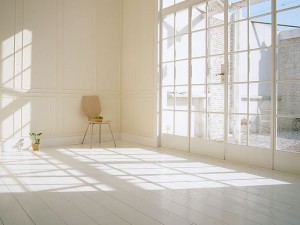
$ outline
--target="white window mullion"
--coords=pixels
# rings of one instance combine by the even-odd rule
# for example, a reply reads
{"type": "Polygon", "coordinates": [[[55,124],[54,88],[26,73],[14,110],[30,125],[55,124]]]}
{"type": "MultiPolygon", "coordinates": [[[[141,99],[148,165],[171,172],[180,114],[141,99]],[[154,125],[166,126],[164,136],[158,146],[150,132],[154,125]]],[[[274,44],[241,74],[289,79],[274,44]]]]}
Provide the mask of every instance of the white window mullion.
{"type": "Polygon", "coordinates": [[[173,36],[172,38],[174,39],[173,42],[174,43],[173,48],[174,52],[173,59],[174,75],[173,88],[174,99],[173,106],[173,135],[175,134],[176,126],[176,100],[177,102],[176,93],[176,78],[177,74],[176,67],[176,18],[177,14],[175,12],[174,14],[174,21],[173,19],[174,31],[173,36]]]}
{"type": "Polygon", "coordinates": [[[189,7],[188,12],[188,94],[189,98],[188,107],[188,133],[189,143],[188,152],[190,152],[190,148],[191,130],[191,117],[192,93],[192,87],[191,83],[192,79],[191,74],[192,76],[192,68],[191,70],[192,64],[191,66],[192,59],[191,61],[192,55],[192,37],[191,39],[192,34],[192,30],[191,26],[192,22],[192,7],[189,7]]]}
{"type": "Polygon", "coordinates": [[[275,152],[276,148],[277,136],[277,120],[276,116],[277,112],[277,80],[276,82],[277,73],[276,64],[277,56],[276,52],[277,52],[276,44],[277,40],[277,30],[276,23],[277,25],[276,10],[276,5],[277,1],[273,0],[271,4],[272,10],[271,9],[272,23],[272,52],[272,83],[271,104],[271,137],[273,140],[271,141],[272,159],[272,169],[274,169],[275,152]]]}
{"type": "Polygon", "coordinates": [[[249,146],[250,129],[249,125],[250,123],[249,119],[250,121],[249,111],[250,113],[250,83],[249,85],[250,77],[250,0],[247,0],[247,54],[247,61],[248,59],[247,66],[247,146],[249,146]]]}
{"type": "MultiPolygon", "coordinates": [[[[224,143],[227,143],[228,135],[228,73],[229,75],[228,66],[228,58],[229,54],[228,45],[229,42],[228,37],[228,0],[226,0],[224,4],[224,43],[224,68],[224,87],[224,102],[225,106],[224,109],[224,143]]],[[[224,148],[224,161],[226,158],[226,148],[224,148]]]]}
{"type": "Polygon", "coordinates": [[[205,8],[206,10],[205,17],[206,15],[205,24],[205,35],[206,35],[205,39],[206,45],[205,43],[206,51],[205,57],[206,59],[206,73],[205,78],[206,96],[206,112],[205,135],[205,140],[208,140],[209,128],[209,123],[208,125],[209,120],[208,113],[208,97],[209,93],[208,84],[209,64],[208,57],[208,52],[209,48],[208,41],[208,17],[208,0],[206,2],[205,8]]]}
{"type": "Polygon", "coordinates": [[[159,48],[158,50],[159,54],[158,58],[159,56],[159,100],[158,98],[159,106],[159,112],[158,131],[158,136],[159,134],[158,142],[158,146],[161,146],[161,142],[162,126],[162,80],[162,39],[162,22],[163,18],[161,14],[162,10],[162,1],[164,0],[160,0],[159,3],[158,8],[159,6],[158,14],[159,30],[158,28],[159,33],[158,35],[159,41],[158,39],[159,44],[159,48]]]}

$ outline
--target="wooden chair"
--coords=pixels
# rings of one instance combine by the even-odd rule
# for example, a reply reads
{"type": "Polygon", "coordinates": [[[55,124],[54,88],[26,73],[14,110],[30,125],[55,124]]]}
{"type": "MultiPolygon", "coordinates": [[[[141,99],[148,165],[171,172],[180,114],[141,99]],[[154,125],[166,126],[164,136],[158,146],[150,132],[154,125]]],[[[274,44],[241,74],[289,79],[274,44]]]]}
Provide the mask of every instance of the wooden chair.
{"type": "Polygon", "coordinates": [[[93,126],[96,125],[94,124],[99,125],[99,143],[101,143],[101,129],[102,125],[108,125],[113,139],[114,145],[116,148],[116,144],[112,130],[110,125],[111,121],[109,120],[104,120],[100,122],[97,120],[95,120],[95,117],[101,113],[101,108],[100,101],[98,96],[83,96],[82,99],[82,105],[83,111],[88,118],[88,124],[83,138],[82,143],[83,144],[88,130],[91,125],[91,139],[90,148],[92,148],[93,132],[93,126]]]}

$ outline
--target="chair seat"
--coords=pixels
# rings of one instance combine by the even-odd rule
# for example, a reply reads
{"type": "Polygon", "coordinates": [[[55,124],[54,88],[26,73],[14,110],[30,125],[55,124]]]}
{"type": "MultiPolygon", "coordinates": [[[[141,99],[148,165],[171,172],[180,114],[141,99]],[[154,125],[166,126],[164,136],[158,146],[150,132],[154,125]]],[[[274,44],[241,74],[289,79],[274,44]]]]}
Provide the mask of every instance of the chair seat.
{"type": "Polygon", "coordinates": [[[98,124],[105,124],[113,122],[110,120],[104,120],[100,122],[101,121],[88,120],[89,123],[98,124]]]}

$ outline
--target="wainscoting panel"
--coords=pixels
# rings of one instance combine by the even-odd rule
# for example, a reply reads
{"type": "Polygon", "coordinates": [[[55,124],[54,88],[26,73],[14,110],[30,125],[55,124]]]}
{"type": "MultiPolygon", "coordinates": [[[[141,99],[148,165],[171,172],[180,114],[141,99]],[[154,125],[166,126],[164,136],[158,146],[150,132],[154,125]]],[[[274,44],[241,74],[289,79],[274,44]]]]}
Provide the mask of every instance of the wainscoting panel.
{"type": "Polygon", "coordinates": [[[63,135],[78,135],[82,134],[85,126],[85,121],[87,121],[87,119],[82,111],[81,102],[81,96],[64,96],[62,99],[62,131],[63,135]]]}
{"type": "Polygon", "coordinates": [[[56,14],[57,13],[56,0],[45,0],[41,1],[31,0],[24,0],[24,27],[22,31],[23,41],[23,63],[22,69],[23,77],[23,89],[55,89],[57,84],[56,61],[57,52],[56,43],[57,30],[56,25],[57,25],[56,14]]]}
{"type": "Polygon", "coordinates": [[[31,132],[35,132],[37,133],[42,132],[46,136],[54,136],[56,132],[55,123],[55,111],[56,101],[55,97],[51,96],[44,96],[40,97],[25,97],[21,98],[22,108],[22,136],[27,136],[31,132]]]}
{"type": "Polygon", "coordinates": [[[64,0],[63,35],[63,88],[73,90],[87,90],[92,89],[93,85],[92,78],[93,77],[92,70],[92,18],[92,0],[64,0]]]}

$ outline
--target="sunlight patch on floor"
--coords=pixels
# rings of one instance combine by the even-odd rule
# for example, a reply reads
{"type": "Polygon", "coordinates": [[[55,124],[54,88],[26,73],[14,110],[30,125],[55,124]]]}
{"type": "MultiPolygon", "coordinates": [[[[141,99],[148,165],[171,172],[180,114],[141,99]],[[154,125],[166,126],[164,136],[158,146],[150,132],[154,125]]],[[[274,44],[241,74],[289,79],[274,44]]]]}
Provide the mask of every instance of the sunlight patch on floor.
{"type": "Polygon", "coordinates": [[[1,153],[0,188],[0,193],[13,192],[81,192],[108,191],[118,191],[118,185],[132,185],[143,190],[164,190],[168,189],[179,190],[199,189],[208,188],[241,187],[280,185],[285,185],[290,183],[244,172],[239,172],[232,169],[188,159],[163,152],[149,150],[141,148],[100,148],[96,149],[74,148],[59,148],[42,151],[35,153],[29,151],[9,152],[1,153]]]}

